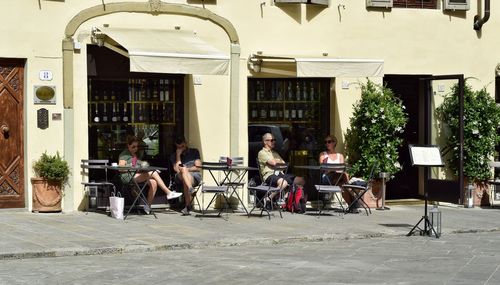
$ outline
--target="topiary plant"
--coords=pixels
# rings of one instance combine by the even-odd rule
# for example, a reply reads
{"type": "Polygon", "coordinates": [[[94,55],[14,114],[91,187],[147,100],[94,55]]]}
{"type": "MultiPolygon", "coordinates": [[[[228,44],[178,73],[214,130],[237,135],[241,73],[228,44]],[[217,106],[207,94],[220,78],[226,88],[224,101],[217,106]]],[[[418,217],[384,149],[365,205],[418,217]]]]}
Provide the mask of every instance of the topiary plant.
{"type": "Polygon", "coordinates": [[[45,151],[38,160],[33,163],[33,169],[35,173],[38,177],[48,179],[46,180],[58,181],[62,183],[66,183],[68,179],[70,171],[68,163],[60,156],[59,152],[56,153],[56,155],[48,155],[45,151]]]}
{"type": "Polygon", "coordinates": [[[366,84],[362,84],[361,100],[354,105],[354,110],[353,115],[350,119],[350,128],[347,129],[345,136],[347,147],[347,160],[351,167],[350,174],[367,179],[373,164],[377,161],[378,165],[375,173],[382,172],[389,173],[391,176],[400,170],[398,149],[402,143],[402,139],[400,135],[403,131],[408,118],[400,99],[396,97],[390,89],[384,86],[376,84],[369,80],[366,84]]]}

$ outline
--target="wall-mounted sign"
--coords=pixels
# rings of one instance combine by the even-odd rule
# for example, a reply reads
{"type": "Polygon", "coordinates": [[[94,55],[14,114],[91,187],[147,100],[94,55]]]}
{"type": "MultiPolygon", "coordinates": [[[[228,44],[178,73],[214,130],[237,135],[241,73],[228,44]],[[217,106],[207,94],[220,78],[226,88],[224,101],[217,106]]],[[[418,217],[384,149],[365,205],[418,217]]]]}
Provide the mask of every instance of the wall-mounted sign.
{"type": "Polygon", "coordinates": [[[54,121],[58,120],[62,120],[62,114],[60,113],[53,113],[52,116],[52,120],[54,121]]]}
{"type": "Polygon", "coordinates": [[[34,86],[34,103],[37,104],[56,104],[56,96],[55,98],[56,92],[56,87],[54,86],[47,86],[43,85],[45,86],[34,86]]]}
{"type": "Polygon", "coordinates": [[[50,81],[54,78],[53,77],[52,71],[47,70],[43,70],[39,72],[39,79],[43,81],[50,81]]]}

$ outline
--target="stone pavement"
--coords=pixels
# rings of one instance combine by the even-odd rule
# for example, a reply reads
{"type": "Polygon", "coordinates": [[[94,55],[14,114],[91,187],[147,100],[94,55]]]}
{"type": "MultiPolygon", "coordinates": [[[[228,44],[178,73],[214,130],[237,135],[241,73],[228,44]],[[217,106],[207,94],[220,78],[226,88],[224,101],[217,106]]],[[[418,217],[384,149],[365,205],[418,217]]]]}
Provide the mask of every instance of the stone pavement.
{"type": "MultiPolygon", "coordinates": [[[[359,239],[375,237],[405,236],[423,215],[424,205],[390,205],[391,210],[383,211],[372,210],[373,215],[357,214],[316,216],[314,211],[306,215],[283,213],[283,219],[279,218],[278,212],[270,221],[267,217],[252,216],[249,218],[241,212],[225,214],[220,217],[200,217],[194,214],[190,216],[181,216],[178,212],[170,210],[161,210],[157,212],[158,220],[151,215],[130,215],[125,221],[112,218],[103,213],[85,212],[39,214],[31,213],[21,210],[0,210],[0,231],[3,237],[0,241],[0,259],[10,259],[59,256],[94,255],[113,253],[123,253],[144,252],[192,248],[206,248],[245,245],[276,244],[290,242],[359,239]]],[[[500,208],[475,208],[469,209],[452,206],[440,206],[442,214],[443,235],[461,233],[500,231],[500,208]]]]}

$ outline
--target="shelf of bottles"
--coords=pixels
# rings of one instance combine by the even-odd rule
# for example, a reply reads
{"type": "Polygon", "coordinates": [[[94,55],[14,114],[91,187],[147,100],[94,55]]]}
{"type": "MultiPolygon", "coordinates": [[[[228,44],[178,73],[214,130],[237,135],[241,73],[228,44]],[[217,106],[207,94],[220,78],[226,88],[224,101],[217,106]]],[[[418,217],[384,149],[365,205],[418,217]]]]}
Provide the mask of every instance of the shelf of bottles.
{"type": "Polygon", "coordinates": [[[97,125],[123,123],[128,124],[132,123],[136,124],[140,123],[147,124],[153,123],[158,124],[175,124],[175,111],[176,79],[142,78],[130,78],[127,80],[106,80],[94,78],[89,78],[89,125],[98,124],[97,125]]]}
{"type": "Polygon", "coordinates": [[[166,160],[169,152],[169,140],[179,127],[179,120],[182,108],[182,94],[182,77],[176,76],[152,75],[142,77],[116,78],[88,77],[88,96],[89,152],[90,158],[116,160],[120,152],[126,148],[126,138],[130,135],[135,135],[142,141],[139,152],[150,161],[155,159],[166,160]]]}
{"type": "Polygon", "coordinates": [[[310,124],[319,123],[321,119],[322,108],[328,99],[330,83],[329,79],[303,79],[296,78],[292,79],[249,79],[248,106],[249,123],[305,123],[310,124]]]}

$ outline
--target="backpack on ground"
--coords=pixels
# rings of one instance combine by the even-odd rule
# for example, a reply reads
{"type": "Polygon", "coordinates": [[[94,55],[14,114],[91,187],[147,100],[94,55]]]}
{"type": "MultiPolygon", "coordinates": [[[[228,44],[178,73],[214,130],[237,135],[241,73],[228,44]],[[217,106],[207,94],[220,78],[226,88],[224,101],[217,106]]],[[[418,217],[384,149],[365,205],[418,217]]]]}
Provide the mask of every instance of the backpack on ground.
{"type": "Polygon", "coordinates": [[[293,213],[305,213],[306,211],[306,199],[304,193],[303,187],[298,185],[293,185],[288,195],[288,197],[286,203],[286,210],[293,213]]]}

